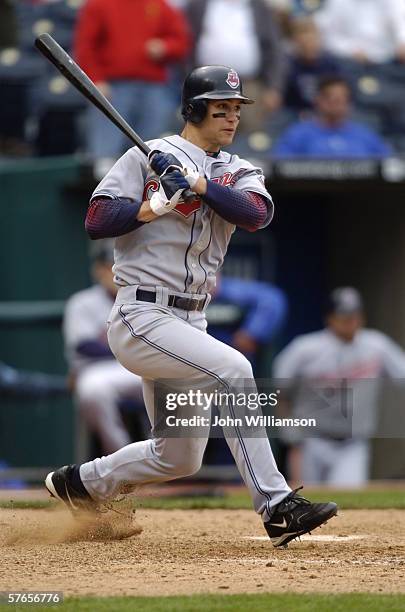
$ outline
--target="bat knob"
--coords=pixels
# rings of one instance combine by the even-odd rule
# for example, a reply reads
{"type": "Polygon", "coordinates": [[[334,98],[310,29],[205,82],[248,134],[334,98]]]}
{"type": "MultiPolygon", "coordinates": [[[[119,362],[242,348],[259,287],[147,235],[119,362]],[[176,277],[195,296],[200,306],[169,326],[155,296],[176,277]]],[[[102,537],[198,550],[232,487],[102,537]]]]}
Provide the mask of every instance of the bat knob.
{"type": "Polygon", "coordinates": [[[198,196],[190,189],[183,190],[182,197],[184,201],[185,202],[189,203],[195,200],[198,196]]]}

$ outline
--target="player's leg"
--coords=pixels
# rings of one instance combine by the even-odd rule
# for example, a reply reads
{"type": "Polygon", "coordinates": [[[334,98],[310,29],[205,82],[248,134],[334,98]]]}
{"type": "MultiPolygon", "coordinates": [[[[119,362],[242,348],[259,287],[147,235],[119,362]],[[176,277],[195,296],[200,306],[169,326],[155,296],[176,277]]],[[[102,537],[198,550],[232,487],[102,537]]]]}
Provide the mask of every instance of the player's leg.
{"type": "MultiPolygon", "coordinates": [[[[193,389],[207,387],[207,381],[211,381],[219,389],[223,391],[231,388],[234,381],[250,380],[250,390],[255,389],[251,365],[241,353],[204,333],[205,321],[197,315],[192,315],[193,327],[173,316],[170,310],[166,316],[162,314],[160,324],[156,326],[156,311],[149,308],[138,307],[134,309],[126,305],[117,310],[115,318],[111,325],[109,335],[111,346],[117,357],[126,367],[136,369],[148,379],[159,369],[160,378],[175,378],[187,381],[193,389]],[[128,344],[128,332],[132,339],[132,343],[128,344]]],[[[270,509],[279,503],[291,491],[277,468],[267,436],[260,438],[243,439],[239,431],[232,429],[231,436],[228,442],[242,476],[252,495],[256,511],[267,521],[270,509]]]]}
{"type": "MultiPolygon", "coordinates": [[[[175,316],[170,309],[156,309],[144,305],[126,306],[116,310],[109,332],[110,345],[117,357],[126,368],[141,375],[149,381],[153,378],[185,380],[195,389],[207,387],[207,381],[221,388],[222,381],[234,379],[253,378],[249,362],[239,353],[230,347],[221,343],[175,316]]],[[[165,480],[194,473],[200,466],[209,428],[199,437],[164,438],[155,437],[150,440],[129,445],[110,456],[97,459],[81,466],[80,475],[90,495],[96,499],[112,498],[123,482],[136,485],[165,480]]],[[[263,478],[256,477],[252,460],[258,447],[248,442],[250,448],[247,453],[245,444],[235,451],[236,459],[249,488],[263,500],[255,499],[255,507],[261,514],[266,504],[275,504],[290,491],[275,464],[268,440],[259,443],[263,478]],[[273,486],[273,497],[267,492],[273,486]]],[[[149,414],[153,421],[153,399],[151,386],[147,385],[145,399],[149,414]]]]}
{"type": "Polygon", "coordinates": [[[75,389],[75,395],[79,411],[88,426],[100,439],[103,452],[111,453],[131,442],[130,436],[122,420],[118,405],[121,396],[131,390],[141,399],[142,395],[140,378],[132,375],[114,360],[108,360],[90,365],[81,372],[77,379],[75,389]]]}
{"type": "MultiPolygon", "coordinates": [[[[92,498],[101,502],[115,497],[125,484],[125,490],[149,483],[165,482],[174,479],[191,475],[200,469],[207,441],[208,433],[208,428],[205,437],[196,438],[187,436],[179,438],[153,436],[147,440],[130,444],[114,453],[105,457],[97,458],[84,464],[80,468],[80,478],[92,498]]],[[[150,420],[153,426],[154,414],[154,386],[152,381],[144,381],[144,398],[150,420]]]]}
{"type": "MultiPolygon", "coordinates": [[[[170,309],[159,306],[152,308],[144,303],[119,305],[114,308],[109,333],[110,346],[121,363],[130,370],[149,380],[156,378],[188,381],[191,389],[207,388],[207,380],[229,389],[229,381],[252,378],[251,366],[244,356],[206,334],[201,330],[191,326],[179,318],[188,314],[180,311],[178,317],[170,309]]],[[[261,513],[265,521],[265,526],[274,545],[278,546],[319,525],[336,512],[336,504],[311,504],[291,491],[277,468],[267,438],[245,440],[238,431],[230,444],[239,468],[252,494],[256,510],[261,513]],[[305,522],[296,527],[297,520],[305,517],[305,522]],[[272,524],[267,520],[271,514],[272,524]]],[[[71,481],[79,479],[82,489],[95,500],[101,501],[113,497],[123,484],[140,485],[148,482],[168,480],[179,475],[179,467],[198,470],[207,439],[180,437],[172,441],[156,439],[129,445],[113,454],[84,464],[69,477],[71,481]]],[[[52,474],[47,476],[47,485],[55,479],[52,474]]],[[[61,473],[61,482],[66,486],[66,475],[61,473]]],[[[65,501],[61,484],[61,498],[65,501]]]]}

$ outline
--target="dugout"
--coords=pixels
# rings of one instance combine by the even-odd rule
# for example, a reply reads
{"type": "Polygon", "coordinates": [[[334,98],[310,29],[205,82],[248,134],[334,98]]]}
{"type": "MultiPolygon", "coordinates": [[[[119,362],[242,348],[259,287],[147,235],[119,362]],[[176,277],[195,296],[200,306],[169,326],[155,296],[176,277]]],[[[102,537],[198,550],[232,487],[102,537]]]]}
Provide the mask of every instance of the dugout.
{"type": "MultiPolygon", "coordinates": [[[[285,343],[297,334],[317,329],[322,325],[322,303],[329,289],[337,285],[352,284],[359,288],[365,299],[369,324],[385,332],[405,347],[405,210],[404,205],[405,161],[391,158],[381,163],[373,160],[346,162],[314,161],[281,161],[270,164],[266,170],[268,185],[276,204],[275,219],[269,228],[257,234],[236,231],[225,265],[226,274],[260,278],[274,281],[286,291],[290,302],[288,322],[281,342],[285,343]]],[[[20,161],[0,164],[0,184],[2,196],[0,231],[0,251],[3,264],[3,281],[0,287],[0,359],[15,367],[57,373],[66,372],[57,309],[69,295],[89,284],[87,244],[83,223],[88,197],[93,187],[87,168],[75,157],[20,161]]],[[[73,410],[70,398],[55,400],[41,400],[40,404],[3,400],[0,407],[0,458],[17,467],[31,466],[44,469],[73,459],[73,410]]],[[[403,477],[405,470],[404,441],[381,440],[377,443],[373,475],[378,478],[403,477]]],[[[270,367],[266,353],[260,375],[268,375],[270,367]]]]}

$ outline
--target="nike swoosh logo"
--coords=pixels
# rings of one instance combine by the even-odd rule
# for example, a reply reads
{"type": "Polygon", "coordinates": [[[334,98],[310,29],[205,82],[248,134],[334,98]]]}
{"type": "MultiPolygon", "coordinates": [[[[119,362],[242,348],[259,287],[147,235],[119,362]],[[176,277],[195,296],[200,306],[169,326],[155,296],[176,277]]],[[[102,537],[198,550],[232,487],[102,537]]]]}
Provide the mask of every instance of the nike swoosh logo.
{"type": "Polygon", "coordinates": [[[65,482],[65,488],[66,494],[71,505],[74,510],[79,510],[80,508],[74,504],[70,496],[65,482]]]}
{"type": "Polygon", "coordinates": [[[285,528],[287,527],[287,523],[285,517],[284,518],[282,523],[268,523],[272,526],[278,527],[281,528],[285,528]]]}
{"type": "Polygon", "coordinates": [[[304,519],[309,515],[310,515],[312,511],[310,511],[306,513],[297,518],[297,522],[298,524],[302,524],[302,519],[304,519]]]}

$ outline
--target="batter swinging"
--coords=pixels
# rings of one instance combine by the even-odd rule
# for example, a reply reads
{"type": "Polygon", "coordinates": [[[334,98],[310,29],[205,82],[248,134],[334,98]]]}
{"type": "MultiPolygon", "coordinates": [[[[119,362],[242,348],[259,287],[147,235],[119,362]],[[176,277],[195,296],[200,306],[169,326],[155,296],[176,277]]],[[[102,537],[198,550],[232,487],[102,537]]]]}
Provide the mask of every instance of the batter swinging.
{"type": "MultiPolygon", "coordinates": [[[[250,363],[241,353],[206,334],[205,309],[235,226],[254,231],[267,226],[273,217],[273,202],[265,187],[262,170],[242,159],[221,150],[231,143],[239,122],[241,106],[254,102],[243,95],[239,75],[233,70],[223,66],[209,66],[196,69],[185,79],[181,109],[186,124],[182,134],[147,142],[152,150],[149,162],[138,149],[132,148],[123,155],[100,183],[93,194],[86,220],[86,228],[91,238],[116,237],[114,273],[119,289],[110,317],[108,335],[110,347],[121,364],[143,378],[145,404],[152,424],[154,419],[153,384],[157,379],[182,379],[202,388],[211,380],[226,388],[233,379],[254,379],[250,363]],[[190,188],[196,196],[192,201],[182,201],[182,193],[190,188]]],[[[199,470],[207,441],[207,437],[158,437],[152,431],[152,439],[127,445],[113,454],[79,465],[66,466],[47,475],[46,485],[51,494],[65,502],[71,510],[94,509],[117,495],[124,486],[161,482],[193,474],[199,470]]],[[[277,468],[267,436],[257,438],[245,437],[238,428],[226,438],[242,477],[250,492],[256,512],[260,514],[273,545],[280,546],[322,524],[338,512],[335,503],[312,503],[291,490],[277,468]]]]}

